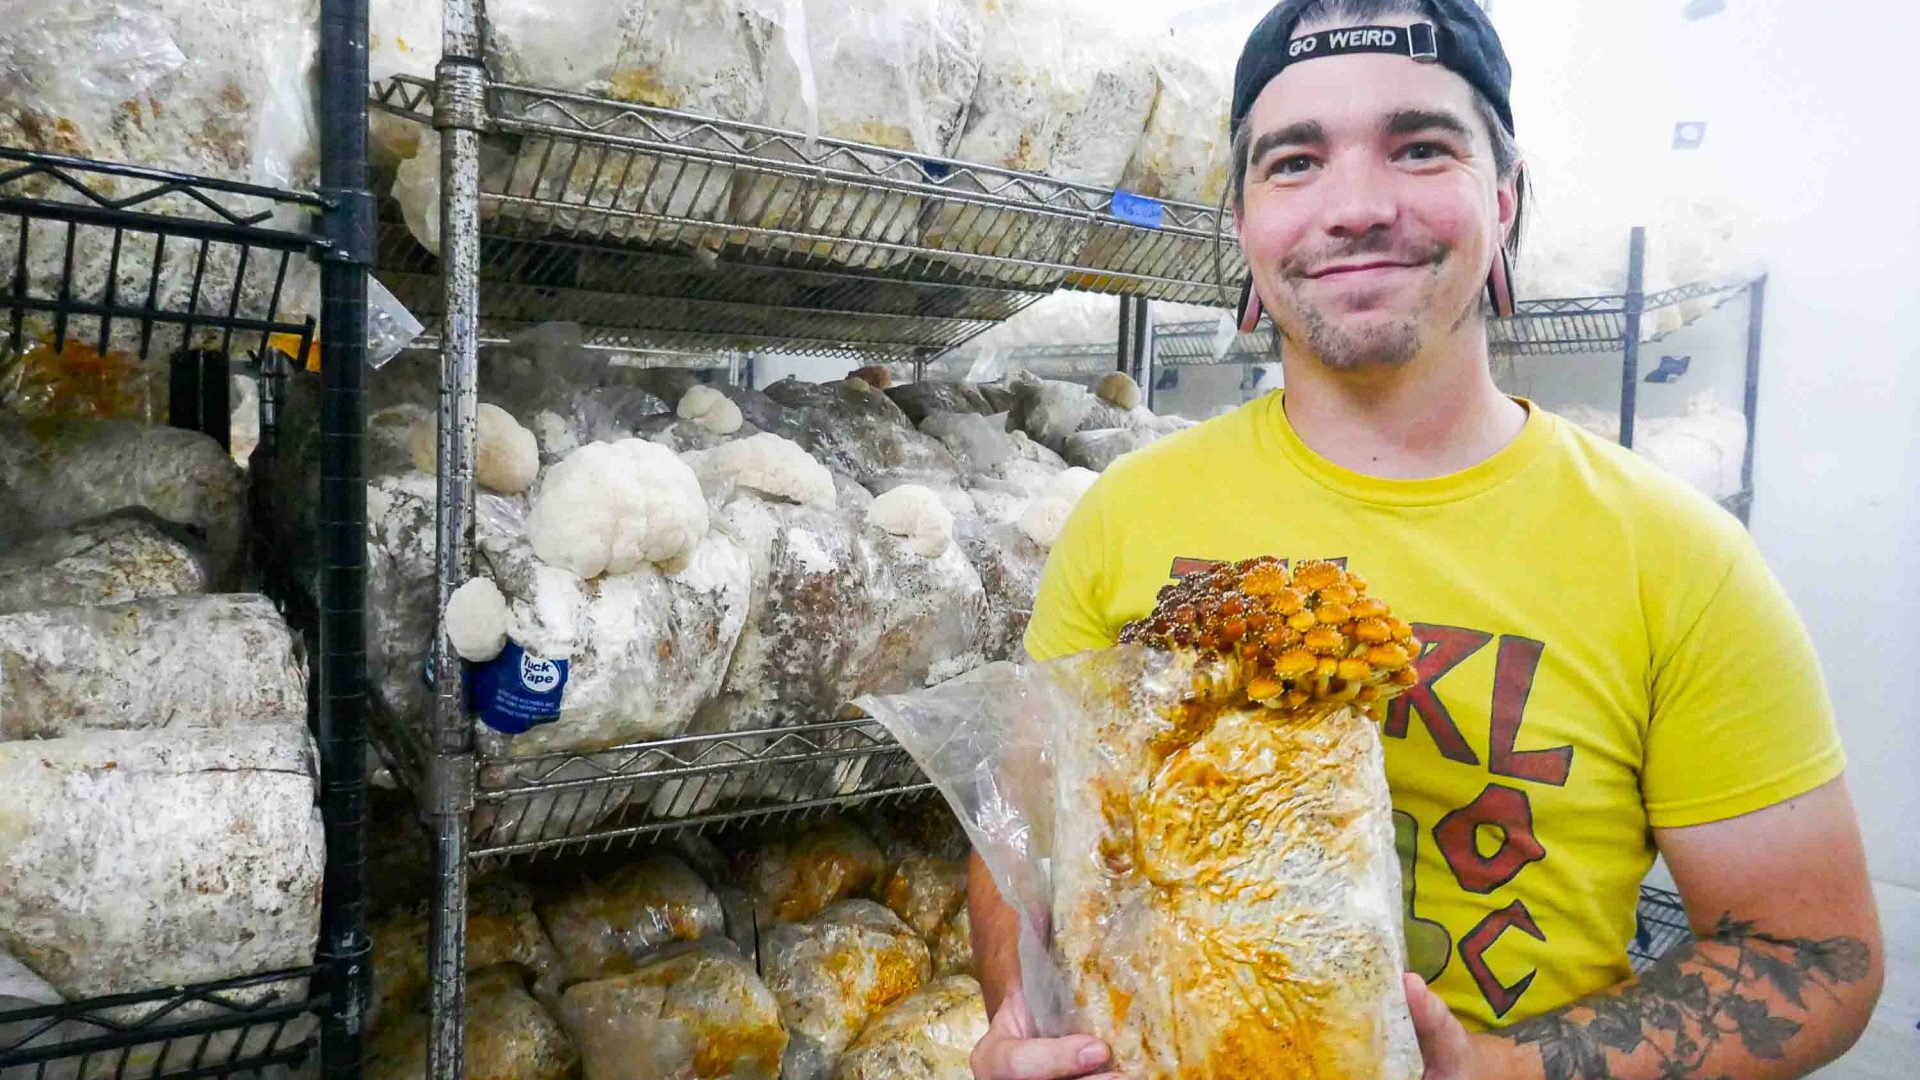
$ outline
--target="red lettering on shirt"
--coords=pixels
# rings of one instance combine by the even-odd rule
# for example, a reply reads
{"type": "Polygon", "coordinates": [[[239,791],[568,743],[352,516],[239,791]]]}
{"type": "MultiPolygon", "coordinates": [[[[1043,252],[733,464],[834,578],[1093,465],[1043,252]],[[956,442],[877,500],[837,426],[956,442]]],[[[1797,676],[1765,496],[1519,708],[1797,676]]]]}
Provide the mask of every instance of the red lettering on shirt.
{"type": "Polygon", "coordinates": [[[1486,895],[1508,883],[1528,865],[1545,857],[1546,852],[1534,832],[1530,801],[1524,791],[1491,783],[1469,804],[1446,814],[1434,828],[1434,837],[1443,856],[1461,887],[1470,892],[1486,895]],[[1500,847],[1491,855],[1481,855],[1475,839],[1481,826],[1491,826],[1503,833],[1500,847]]]}
{"type": "Polygon", "coordinates": [[[1512,984],[1502,984],[1487,966],[1485,955],[1508,929],[1515,928],[1542,942],[1547,940],[1535,922],[1523,901],[1516,900],[1505,908],[1490,913],[1461,939],[1459,951],[1465,965],[1496,1017],[1503,1017],[1515,1006],[1534,980],[1537,969],[1532,970],[1512,984]]]}
{"type": "Polygon", "coordinates": [[[1574,750],[1570,745],[1545,750],[1517,751],[1513,750],[1545,644],[1525,637],[1502,636],[1498,651],[1491,710],[1489,771],[1497,775],[1556,786],[1566,786],[1574,750]]]}
{"type": "Polygon", "coordinates": [[[1415,669],[1420,677],[1419,684],[1393,700],[1389,706],[1383,732],[1390,737],[1407,738],[1410,714],[1417,712],[1442,755],[1450,760],[1470,765],[1480,765],[1479,759],[1466,742],[1450,713],[1434,691],[1434,684],[1493,639],[1492,634],[1464,628],[1427,624],[1414,624],[1415,635],[1425,644],[1423,654],[1415,661],[1415,669]]]}
{"type": "Polygon", "coordinates": [[[1220,564],[1220,560],[1211,560],[1182,557],[1178,557],[1173,560],[1170,570],[1170,576],[1176,579],[1180,579],[1195,573],[1206,571],[1220,564]]]}

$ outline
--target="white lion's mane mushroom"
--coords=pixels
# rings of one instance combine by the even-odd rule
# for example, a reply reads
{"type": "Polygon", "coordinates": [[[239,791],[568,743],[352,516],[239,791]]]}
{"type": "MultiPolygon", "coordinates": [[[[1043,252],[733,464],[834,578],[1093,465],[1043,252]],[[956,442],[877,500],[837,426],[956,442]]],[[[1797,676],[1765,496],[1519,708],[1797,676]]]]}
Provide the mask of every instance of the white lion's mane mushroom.
{"type": "Polygon", "coordinates": [[[548,470],[527,522],[528,536],[537,558],[589,580],[604,573],[624,574],[645,564],[667,562],[688,553],[708,530],[708,507],[695,474],[686,463],[666,447],[634,438],[612,443],[591,443],[578,448],[548,470]]]}
{"type": "Polygon", "coordinates": [[[706,385],[694,385],[682,396],[675,413],[681,419],[695,423],[715,435],[730,435],[739,431],[745,421],[739,406],[720,391],[706,385]]]}
{"type": "Polygon", "coordinates": [[[873,527],[904,540],[909,549],[926,558],[938,559],[952,546],[955,518],[936,492],[922,486],[909,484],[897,487],[877,497],[868,511],[867,520],[873,527]]]}
{"type": "Polygon", "coordinates": [[[498,658],[507,643],[510,620],[509,607],[503,595],[490,578],[475,577],[462,584],[450,597],[445,612],[447,636],[457,654],[468,662],[483,663],[498,658]]]}

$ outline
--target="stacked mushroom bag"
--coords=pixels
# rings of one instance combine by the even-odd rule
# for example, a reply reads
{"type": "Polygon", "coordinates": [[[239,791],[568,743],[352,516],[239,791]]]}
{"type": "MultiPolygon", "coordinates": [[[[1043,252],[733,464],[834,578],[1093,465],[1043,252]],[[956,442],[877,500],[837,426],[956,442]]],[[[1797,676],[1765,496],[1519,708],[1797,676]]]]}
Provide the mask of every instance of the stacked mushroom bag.
{"type": "MultiPolygon", "coordinates": [[[[774,71],[803,82],[807,59],[798,31],[798,4],[755,0],[597,0],[581,4],[557,4],[547,0],[503,0],[490,5],[496,70],[510,82],[577,92],[724,120],[759,122],[768,114],[768,79],[774,71]]],[[[735,179],[730,167],[613,148],[530,138],[522,145],[505,192],[582,208],[552,216],[553,226],[622,241],[690,246],[717,245],[721,233],[701,223],[723,223],[735,179]]],[[[648,131],[633,117],[612,133],[676,140],[694,150],[739,150],[698,121],[649,112],[648,131]]],[[[539,105],[522,118],[536,122],[567,122],[552,105],[539,105]]],[[[617,115],[610,110],[592,117],[594,122],[617,115]]]]}
{"type": "MultiPolygon", "coordinates": [[[[653,442],[586,443],[543,471],[531,497],[487,492],[477,498],[476,580],[448,613],[448,631],[464,660],[498,669],[509,681],[566,665],[557,714],[523,729],[495,722],[481,728],[482,754],[491,761],[489,781],[567,779],[594,766],[569,756],[681,733],[702,703],[716,696],[747,613],[750,567],[745,553],[730,539],[709,529],[708,508],[695,476],[676,455],[653,442]],[[523,767],[503,763],[530,758],[523,767]]],[[[402,590],[386,605],[398,634],[382,637],[388,658],[383,685],[405,700],[426,704],[417,680],[432,630],[432,478],[417,472],[381,481],[379,549],[388,556],[402,590]]],[[[605,790],[508,801],[475,818],[500,841],[576,833],[619,808],[626,792],[605,790]]]]}
{"type": "MultiPolygon", "coordinates": [[[[82,0],[55,6],[8,0],[0,15],[0,145],[297,190],[313,188],[318,162],[312,86],[319,1],[219,0],[82,0]]],[[[279,259],[252,258],[241,278],[240,247],[219,242],[206,247],[204,273],[196,273],[197,247],[186,243],[159,250],[151,239],[85,227],[74,232],[72,249],[46,235],[31,242],[24,258],[28,294],[51,298],[67,280],[73,297],[102,302],[110,295],[135,303],[167,311],[184,312],[197,282],[201,297],[237,297],[241,315],[263,315],[277,289],[281,313],[317,311],[317,272],[304,259],[291,259],[284,282],[277,280],[279,259]]],[[[63,201],[85,202],[84,197],[47,177],[10,186],[10,193],[63,201]]],[[[155,185],[130,179],[81,174],[109,196],[125,197],[155,185]]],[[[0,234],[0,257],[9,268],[21,257],[19,231],[0,234]]],[[[113,345],[137,346],[139,320],[117,323],[113,345]]],[[[280,211],[272,224],[289,229],[306,228],[304,209],[280,211]]],[[[181,197],[146,205],[152,211],[192,209],[181,197]]],[[[69,329],[82,338],[93,320],[83,319],[69,329]]]]}
{"type": "MultiPolygon", "coordinates": [[[[1230,171],[1228,122],[1231,99],[1231,69],[1221,64],[1218,57],[1181,38],[1167,38],[1152,57],[1157,84],[1152,113],[1117,186],[1123,191],[1164,202],[1217,206],[1225,192],[1230,171]]],[[[1132,229],[1098,228],[1080,256],[1080,262],[1096,271],[1116,271],[1127,274],[1164,273],[1165,250],[1159,245],[1138,245],[1132,229]]],[[[1110,290],[1116,280],[1107,273],[1068,274],[1068,285],[1097,290],[1110,290]]]]}
{"type": "MultiPolygon", "coordinates": [[[[114,421],[25,426],[0,422],[0,488],[5,520],[26,537],[0,537],[0,785],[8,792],[0,839],[0,964],[28,973],[40,988],[28,1000],[73,1000],[257,974],[310,964],[317,936],[324,839],[315,797],[315,751],[306,727],[307,675],[295,637],[264,597],[205,591],[237,575],[239,469],[204,435],[114,421]]],[[[270,1032],[249,1030],[220,1036],[208,1052],[258,1049],[270,1032]]],[[[56,1027],[34,1032],[25,1047],[39,1050],[85,1034],[56,1027]]],[[[235,992],[251,1002],[304,989],[283,982],[235,992]]],[[[134,1071],[162,1067],[156,1045],[127,1059],[134,1071]]],[[[128,1007],[115,1016],[136,1023],[142,1008],[128,1007]]],[[[173,1015],[191,1020],[198,1005],[173,1015]]]]}
{"type": "MultiPolygon", "coordinates": [[[[578,1073],[607,1080],[630,1076],[776,1078],[787,1038],[776,1001],[757,973],[754,962],[726,937],[720,904],[707,882],[680,859],[658,848],[628,864],[577,866],[568,876],[532,885],[496,880],[475,890],[468,918],[468,1060],[471,1073],[511,1080],[553,1080],[578,1073]],[[495,1026],[483,1030],[477,1015],[495,1026]]],[[[370,1075],[397,1079],[422,1075],[426,921],[419,912],[402,912],[375,929],[375,1007],[370,1075]]]]}
{"type": "MultiPolygon", "coordinates": [[[[1056,0],[1005,0],[982,6],[987,36],[981,71],[968,112],[966,127],[952,155],[961,161],[1111,190],[1116,184],[1146,126],[1157,88],[1151,63],[1139,45],[1056,0]]],[[[1040,225],[979,203],[942,202],[929,210],[924,231],[924,244],[938,250],[1059,264],[1074,258],[1086,236],[1085,223],[1067,219],[1040,225]]],[[[963,269],[1025,284],[1048,284],[1059,279],[1059,272],[976,259],[957,259],[963,269]]],[[[947,188],[958,193],[999,193],[1005,178],[964,170],[947,179],[947,188]]]]}
{"type": "MultiPolygon", "coordinates": [[[[811,70],[817,84],[817,111],[810,111],[807,89],[790,66],[769,72],[769,126],[915,155],[946,158],[954,150],[980,71],[986,35],[973,0],[898,0],[888,3],[846,3],[839,0],[802,0],[811,70]]],[[[776,165],[735,186],[730,217],[741,229],[733,239],[753,249],[790,252],[804,259],[876,269],[895,265],[909,257],[900,247],[920,240],[920,197],[884,194],[851,180],[819,179],[776,165]],[[772,235],[767,230],[794,231],[831,238],[805,242],[772,235]]],[[[851,176],[921,184],[926,178],[920,167],[903,162],[897,154],[877,154],[823,143],[808,163],[851,176]]],[[[756,150],[772,162],[800,163],[802,152],[789,142],[773,140],[756,150]]]]}

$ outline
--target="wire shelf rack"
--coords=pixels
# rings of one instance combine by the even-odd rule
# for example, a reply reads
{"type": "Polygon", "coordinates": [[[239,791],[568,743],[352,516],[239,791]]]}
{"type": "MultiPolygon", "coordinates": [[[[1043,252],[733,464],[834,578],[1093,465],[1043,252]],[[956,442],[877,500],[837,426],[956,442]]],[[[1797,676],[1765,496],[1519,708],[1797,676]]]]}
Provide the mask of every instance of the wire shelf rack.
{"type": "MultiPolygon", "coordinates": [[[[953,347],[1021,310],[1044,294],[1003,288],[954,286],[862,276],[848,271],[774,269],[745,265],[720,267],[684,253],[610,250],[571,239],[528,239],[494,236],[484,239],[480,303],[486,314],[482,340],[505,341],[520,331],[552,320],[578,323],[588,348],[629,353],[673,351],[767,351],[844,359],[908,361],[953,347]]],[[[437,260],[399,222],[384,221],[378,233],[378,277],[425,324],[425,338],[438,339],[445,310],[437,260]]]]}
{"type": "Polygon", "coordinates": [[[1636,915],[1636,932],[1627,949],[1634,970],[1638,972],[1650,966],[1677,945],[1692,940],[1693,935],[1679,895],[1669,890],[1642,885],[1636,915]]]}
{"type": "MultiPolygon", "coordinates": [[[[856,718],[793,727],[683,736],[586,751],[566,751],[524,758],[483,758],[479,761],[469,858],[484,865],[515,858],[553,857],[614,850],[681,833],[705,832],[752,823],[800,818],[840,808],[905,799],[933,790],[917,766],[876,720],[856,718]]],[[[425,776],[423,746],[408,727],[388,714],[376,716],[376,734],[383,759],[401,786],[417,792],[425,776]]]]}
{"type": "Polygon", "coordinates": [[[0,1011],[0,1077],[12,1080],[184,1080],[257,1074],[270,1067],[295,1065],[307,1058],[318,1042],[319,1019],[327,1008],[326,997],[310,992],[326,970],[316,965],[192,986],[0,1011]]]}
{"type": "MultiPolygon", "coordinates": [[[[513,304],[539,298],[539,319],[555,318],[553,304],[575,314],[621,312],[619,321],[578,320],[652,345],[792,342],[803,352],[909,359],[943,352],[1059,286],[1188,302],[1217,302],[1214,256],[1221,216],[1209,207],[1123,198],[1123,216],[1115,215],[1115,192],[1031,175],[584,95],[496,83],[489,86],[480,196],[485,242],[540,241],[517,269],[547,271],[544,281],[516,277],[507,249],[483,251],[483,313],[513,322],[513,304]],[[491,290],[498,280],[544,288],[538,295],[491,290]]],[[[374,86],[375,107],[426,126],[433,124],[435,86],[427,80],[401,76],[374,86]]],[[[434,264],[383,243],[381,273],[433,275],[434,264]]],[[[1228,244],[1226,273],[1239,274],[1237,248],[1228,244]]]]}
{"type": "Polygon", "coordinates": [[[1222,323],[1232,317],[1224,311],[1220,319],[1164,324],[1155,329],[1154,340],[1154,367],[1220,364],[1269,363],[1278,361],[1273,348],[1270,323],[1263,321],[1253,332],[1233,332],[1222,350],[1223,332],[1222,323]]]}
{"type": "MultiPolygon", "coordinates": [[[[1528,356],[1620,351],[1627,338],[1628,297],[1615,295],[1518,302],[1514,317],[1488,321],[1489,351],[1496,356],[1528,356]]],[[[1749,283],[1697,283],[1645,296],[1643,315],[1686,306],[1678,323],[1669,320],[1658,333],[1642,333],[1642,344],[1659,341],[1744,293],[1749,283]]]]}
{"type": "MultiPolygon", "coordinates": [[[[1513,318],[1488,321],[1489,350],[1493,356],[1569,354],[1618,351],[1625,345],[1628,299],[1614,296],[1521,301],[1513,318]]],[[[1154,334],[1155,366],[1258,363],[1274,359],[1271,321],[1264,318],[1254,331],[1237,334],[1223,352],[1219,350],[1219,322],[1209,320],[1159,325],[1154,334]]],[[[1668,320],[1659,333],[1643,334],[1642,344],[1660,340],[1744,294],[1751,283],[1741,282],[1732,284],[1698,283],[1646,296],[1643,314],[1684,307],[1679,324],[1668,320]]],[[[1110,342],[1025,347],[1015,355],[1046,359],[1113,359],[1114,347],[1110,342]]]]}
{"type": "Polygon", "coordinates": [[[303,357],[316,332],[317,273],[306,257],[321,246],[312,234],[300,230],[306,214],[325,206],[314,196],[154,170],[0,147],[0,335],[0,387],[23,384],[36,357],[74,359],[77,350],[142,362],[190,348],[261,350],[274,335],[284,335],[293,354],[303,357]]]}

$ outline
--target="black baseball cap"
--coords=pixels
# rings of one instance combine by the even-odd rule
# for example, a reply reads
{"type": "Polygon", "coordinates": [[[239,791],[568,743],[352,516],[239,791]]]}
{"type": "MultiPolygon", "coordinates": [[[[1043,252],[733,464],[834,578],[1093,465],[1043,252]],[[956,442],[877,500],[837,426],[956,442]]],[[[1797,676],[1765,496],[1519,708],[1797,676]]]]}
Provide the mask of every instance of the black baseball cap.
{"type": "Polygon", "coordinates": [[[1487,16],[1474,0],[1421,0],[1429,21],[1414,23],[1411,27],[1373,26],[1343,28],[1295,38],[1294,32],[1303,12],[1319,0],[1285,0],[1273,8],[1251,33],[1238,62],[1234,83],[1230,131],[1238,133],[1261,90],[1288,66],[1309,59],[1366,52],[1402,55],[1420,61],[1437,63],[1462,76],[1486,98],[1510,135],[1515,131],[1510,104],[1511,69],[1500,41],[1487,16]]]}

